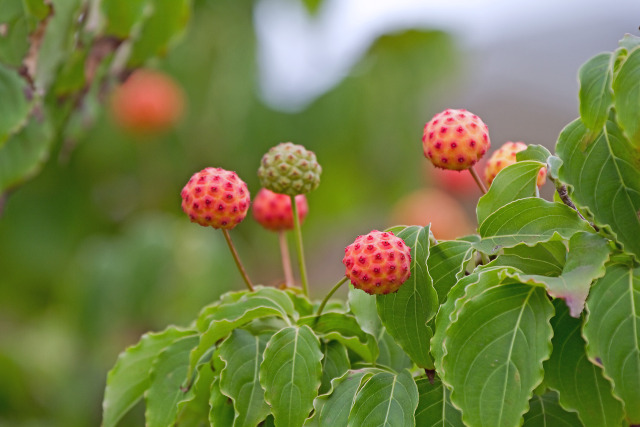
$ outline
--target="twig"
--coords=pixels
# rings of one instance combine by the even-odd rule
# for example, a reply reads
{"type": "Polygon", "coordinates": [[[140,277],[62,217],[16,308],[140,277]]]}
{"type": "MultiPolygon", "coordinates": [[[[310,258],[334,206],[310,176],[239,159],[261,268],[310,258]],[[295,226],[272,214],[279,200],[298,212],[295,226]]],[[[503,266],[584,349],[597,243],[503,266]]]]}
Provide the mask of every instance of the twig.
{"type": "Polygon", "coordinates": [[[237,267],[243,278],[250,292],[254,292],[254,288],[241,262],[235,247],[232,242],[227,229],[222,229],[226,241],[232,254],[237,267]]]}
{"type": "Polygon", "coordinates": [[[487,189],[485,185],[480,178],[477,173],[474,166],[473,166],[468,169],[473,178],[483,194],[487,194],[487,189]]]}
{"type": "Polygon", "coordinates": [[[294,226],[296,241],[296,246],[298,258],[298,262],[303,291],[304,295],[308,297],[309,296],[307,275],[305,263],[303,245],[300,221],[298,214],[298,209],[297,204],[295,200],[295,196],[290,196],[293,216],[294,222],[294,226]]]}
{"type": "Polygon", "coordinates": [[[577,212],[578,216],[583,220],[589,223],[592,228],[596,231],[599,231],[599,228],[594,224],[588,221],[580,212],[570,198],[568,192],[566,185],[562,184],[556,186],[557,193],[564,204],[568,206],[577,212]]]}

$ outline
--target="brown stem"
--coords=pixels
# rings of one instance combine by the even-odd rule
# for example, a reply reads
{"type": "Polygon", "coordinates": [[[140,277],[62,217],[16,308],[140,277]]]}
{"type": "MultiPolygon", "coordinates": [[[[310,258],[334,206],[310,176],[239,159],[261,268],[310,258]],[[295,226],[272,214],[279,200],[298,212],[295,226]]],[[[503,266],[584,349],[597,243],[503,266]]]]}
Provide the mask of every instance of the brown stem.
{"type": "Polygon", "coordinates": [[[285,275],[285,283],[287,288],[294,287],[294,281],[289,252],[285,231],[282,230],[278,232],[279,242],[284,273],[285,275]]]}
{"type": "Polygon", "coordinates": [[[480,178],[477,173],[474,166],[473,166],[468,169],[473,178],[483,194],[487,194],[487,189],[485,185],[480,178]]]}
{"type": "Polygon", "coordinates": [[[433,385],[434,383],[436,370],[425,369],[425,373],[430,383],[431,384],[433,385]]]}
{"type": "MultiPolygon", "coordinates": [[[[563,203],[571,208],[576,211],[579,217],[583,220],[588,222],[585,217],[582,215],[570,198],[568,192],[566,185],[562,184],[555,187],[559,196],[563,203]]],[[[599,231],[599,228],[593,223],[589,222],[591,226],[595,231],[599,231]]]]}
{"type": "Polygon", "coordinates": [[[254,292],[254,288],[241,262],[235,247],[232,242],[227,229],[222,229],[226,241],[232,254],[237,267],[243,278],[250,292],[254,292]]]}

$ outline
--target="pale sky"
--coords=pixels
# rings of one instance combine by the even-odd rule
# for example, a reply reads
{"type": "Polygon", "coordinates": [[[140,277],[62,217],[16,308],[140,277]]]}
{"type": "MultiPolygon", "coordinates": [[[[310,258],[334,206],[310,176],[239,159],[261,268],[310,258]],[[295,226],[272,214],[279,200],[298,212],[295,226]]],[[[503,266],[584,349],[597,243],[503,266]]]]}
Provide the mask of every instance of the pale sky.
{"type": "MultiPolygon", "coordinates": [[[[422,28],[446,30],[455,36],[463,50],[471,52],[491,52],[495,46],[502,48],[520,40],[540,40],[540,61],[553,60],[553,56],[575,53],[579,65],[598,51],[615,49],[617,40],[629,31],[637,35],[640,22],[640,2],[636,0],[451,0],[443,1],[421,0],[327,0],[316,17],[309,16],[299,0],[261,0],[256,7],[255,22],[259,40],[258,52],[261,72],[262,95],[266,102],[277,108],[288,110],[300,109],[341,80],[349,71],[377,35],[405,28],[422,28]],[[553,34],[555,38],[544,38],[544,34],[553,34]]],[[[575,67],[567,72],[576,73],[575,63],[569,61],[567,67],[575,67]]]]}

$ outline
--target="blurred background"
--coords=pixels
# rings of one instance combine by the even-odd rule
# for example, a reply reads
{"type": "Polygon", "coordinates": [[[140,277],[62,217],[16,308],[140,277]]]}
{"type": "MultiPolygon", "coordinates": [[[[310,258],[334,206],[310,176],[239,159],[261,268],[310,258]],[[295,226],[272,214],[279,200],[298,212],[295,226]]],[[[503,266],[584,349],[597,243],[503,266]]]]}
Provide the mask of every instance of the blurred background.
{"type": "MultiPolygon", "coordinates": [[[[465,108],[479,115],[489,127],[493,149],[511,140],[553,147],[561,129],[577,116],[577,69],[598,52],[614,50],[624,33],[639,33],[640,3],[632,1],[539,1],[319,0],[194,0],[186,30],[163,58],[146,64],[171,75],[186,93],[186,112],[177,127],[159,136],[141,138],[116,127],[105,104],[96,106],[96,120],[75,140],[71,152],[49,158],[40,174],[8,195],[0,217],[0,426],[99,426],[105,377],[120,351],[137,341],[144,331],[164,329],[168,324],[187,325],[203,307],[224,292],[244,287],[220,233],[191,224],[181,210],[179,192],[193,173],[209,165],[237,171],[254,196],[260,188],[256,174],[261,155],[278,142],[291,141],[314,151],[323,167],[321,187],[308,195],[309,212],[303,229],[312,296],[318,299],[342,276],[342,250],[358,235],[400,223],[432,223],[436,238],[449,239],[476,231],[474,208],[480,193],[467,174],[438,172],[423,158],[420,138],[424,124],[444,108],[465,108]]],[[[252,281],[275,286],[283,280],[276,235],[259,227],[251,216],[231,232],[252,281]]],[[[140,411],[134,411],[121,425],[143,425],[140,411]]],[[[553,192],[548,183],[541,191],[549,197],[553,192]]]]}

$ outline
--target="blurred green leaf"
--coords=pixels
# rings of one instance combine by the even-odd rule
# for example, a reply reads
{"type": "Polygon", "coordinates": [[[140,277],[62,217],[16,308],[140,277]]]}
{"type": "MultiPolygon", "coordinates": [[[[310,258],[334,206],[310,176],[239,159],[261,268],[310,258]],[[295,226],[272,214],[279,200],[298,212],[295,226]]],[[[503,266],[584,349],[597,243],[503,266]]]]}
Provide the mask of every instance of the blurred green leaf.
{"type": "Polygon", "coordinates": [[[101,2],[101,8],[105,21],[105,27],[104,31],[106,35],[111,35],[121,39],[125,39],[129,37],[135,25],[139,25],[144,16],[145,10],[150,4],[150,0],[111,0],[101,2]]]}
{"type": "Polygon", "coordinates": [[[362,330],[374,336],[378,336],[383,327],[379,316],[378,315],[376,305],[376,297],[358,289],[354,288],[352,284],[349,284],[348,301],[348,305],[350,310],[354,315],[362,330]]]}
{"type": "Polygon", "coordinates": [[[211,390],[215,376],[211,366],[207,364],[203,364],[199,368],[194,386],[185,394],[182,400],[178,402],[179,413],[176,425],[183,427],[202,427],[208,418],[210,407],[209,402],[211,395],[211,390]]]}
{"type": "Polygon", "coordinates": [[[380,353],[376,362],[379,365],[385,366],[397,372],[401,372],[405,369],[410,369],[413,367],[413,363],[409,356],[406,353],[388,333],[383,329],[378,338],[378,345],[380,353]]]}
{"type": "Polygon", "coordinates": [[[568,307],[557,299],[553,304],[557,314],[550,320],[555,333],[552,342],[553,350],[550,359],[544,363],[546,385],[559,393],[560,404],[568,410],[576,411],[584,427],[593,427],[613,425],[621,425],[624,414],[622,403],[613,397],[611,383],[604,377],[602,368],[594,364],[588,360],[585,349],[585,342],[581,335],[583,321],[582,317],[578,319],[570,317],[568,307]]]}
{"type": "Polygon", "coordinates": [[[313,407],[313,402],[318,394],[318,389],[321,383],[322,370],[321,361],[323,355],[320,349],[319,340],[307,325],[300,327],[289,327],[281,330],[270,339],[264,354],[264,359],[260,367],[260,383],[265,390],[265,398],[271,409],[276,425],[299,426],[303,424],[313,407]]]}
{"type": "Polygon", "coordinates": [[[594,137],[579,119],[566,126],[560,134],[556,149],[558,155],[564,163],[560,169],[560,179],[573,187],[572,199],[577,206],[594,219],[595,223],[600,226],[606,225],[618,241],[624,245],[625,250],[640,257],[640,218],[638,214],[640,210],[640,150],[634,148],[624,136],[614,120],[608,120],[602,131],[594,137]]]}
{"type": "Polygon", "coordinates": [[[173,38],[185,28],[189,20],[191,12],[191,0],[155,0],[150,4],[153,10],[145,20],[141,31],[133,43],[131,54],[129,58],[129,66],[136,67],[141,65],[148,59],[155,56],[163,56],[167,53],[168,47],[173,38]]]}
{"type": "Polygon", "coordinates": [[[356,396],[348,418],[348,427],[355,427],[373,425],[407,427],[416,425],[414,415],[419,399],[417,387],[411,375],[407,369],[396,375],[385,372],[374,374],[358,392],[356,396]]]}
{"type": "Polygon", "coordinates": [[[553,306],[542,288],[518,283],[507,284],[478,282],[467,289],[456,319],[447,329],[444,344],[446,351],[443,360],[443,381],[452,387],[451,400],[455,406],[461,408],[464,422],[471,425],[509,426],[518,424],[526,410],[533,391],[543,379],[542,362],[548,358],[551,352],[551,339],[553,332],[549,321],[553,314],[553,306]]]}
{"type": "Polygon", "coordinates": [[[410,277],[401,285],[397,292],[385,295],[378,295],[376,298],[378,313],[387,331],[397,342],[415,363],[422,368],[431,368],[433,363],[429,355],[429,341],[432,335],[432,330],[427,326],[427,322],[434,317],[438,309],[438,296],[427,268],[427,259],[429,255],[429,227],[410,226],[406,228],[397,234],[411,249],[410,277]]]}
{"type": "Polygon", "coordinates": [[[26,98],[25,94],[27,90],[27,86],[26,81],[15,72],[6,67],[0,65],[0,149],[4,145],[9,137],[19,131],[27,122],[27,118],[31,108],[29,103],[26,98]]]}
{"type": "Polygon", "coordinates": [[[194,333],[193,331],[171,327],[162,332],[145,334],[138,343],[121,353],[114,367],[109,371],[103,404],[103,427],[115,427],[122,416],[140,399],[151,384],[150,373],[154,361],[158,355],[173,343],[194,333]]]}
{"type": "Polygon", "coordinates": [[[313,15],[314,14],[316,14],[321,7],[323,2],[323,0],[301,0],[304,5],[309,13],[313,15]]]}
{"type": "Polygon", "coordinates": [[[610,110],[613,105],[613,98],[612,81],[613,77],[612,62],[612,53],[602,53],[595,56],[581,66],[579,73],[580,89],[579,93],[580,103],[580,114],[582,122],[592,131],[599,131],[604,125],[607,119],[610,110]]]}
{"type": "Polygon", "coordinates": [[[3,193],[14,188],[30,178],[40,170],[47,159],[53,141],[52,130],[48,122],[40,120],[38,117],[32,116],[25,127],[18,133],[14,134],[0,149],[0,193],[3,193]]]}
{"type": "Polygon", "coordinates": [[[587,302],[587,318],[582,332],[587,344],[586,350],[590,360],[603,366],[605,376],[612,381],[614,395],[620,398],[624,403],[627,420],[632,424],[640,424],[640,267],[635,268],[625,264],[613,263],[607,266],[605,275],[594,284],[587,302]]]}
{"type": "Polygon", "coordinates": [[[478,224],[482,225],[486,218],[502,207],[515,200],[535,196],[538,173],[545,164],[535,161],[519,161],[500,170],[489,188],[488,192],[479,199],[476,211],[477,212],[478,224]]]}
{"type": "MultiPolygon", "coordinates": [[[[523,427],[544,427],[548,426],[561,427],[571,427],[579,425],[580,421],[574,413],[565,411],[558,402],[558,394],[550,391],[542,395],[534,395],[529,402],[530,409],[524,416],[524,422],[523,427]]],[[[609,425],[607,424],[593,424],[596,425],[609,425]]]]}
{"type": "Polygon", "coordinates": [[[233,400],[236,416],[233,423],[233,427],[250,427],[255,426],[265,419],[270,413],[270,409],[264,399],[264,392],[259,381],[259,368],[263,358],[263,354],[270,335],[254,336],[248,332],[241,329],[235,329],[220,347],[220,357],[225,364],[224,368],[220,373],[220,391],[233,400]]]}
{"type": "Polygon", "coordinates": [[[421,378],[416,381],[419,394],[419,402],[415,414],[416,426],[432,426],[439,425],[449,427],[464,427],[462,420],[460,411],[451,404],[449,390],[442,383],[439,379],[434,379],[433,384],[426,378],[421,378]]]}

